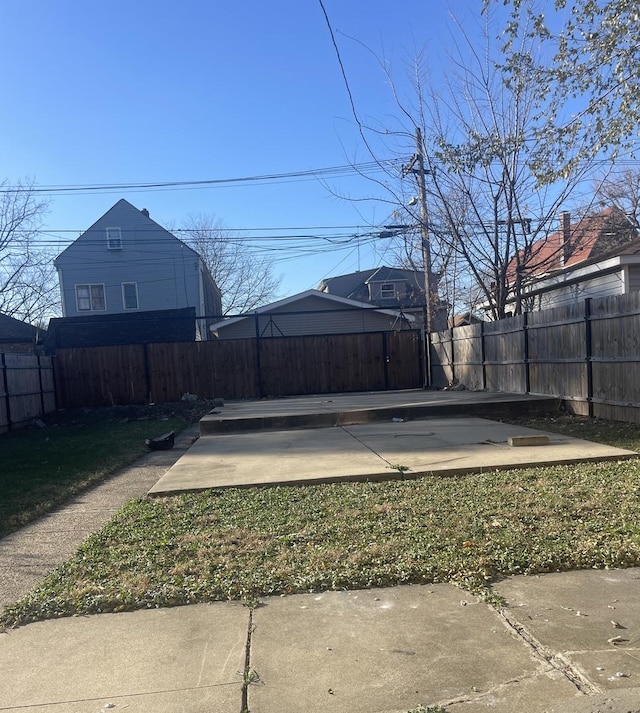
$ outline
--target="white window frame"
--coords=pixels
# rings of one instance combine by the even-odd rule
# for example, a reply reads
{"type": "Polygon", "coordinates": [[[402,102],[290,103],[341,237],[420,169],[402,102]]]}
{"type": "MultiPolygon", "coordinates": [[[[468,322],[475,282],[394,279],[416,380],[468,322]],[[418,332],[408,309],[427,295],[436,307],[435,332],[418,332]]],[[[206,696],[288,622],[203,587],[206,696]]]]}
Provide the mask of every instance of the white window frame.
{"type": "Polygon", "coordinates": [[[121,228],[117,227],[106,228],[107,250],[122,250],[122,239],[121,228]]]}
{"type": "Polygon", "coordinates": [[[131,310],[135,310],[139,309],[139,301],[137,283],[135,282],[121,282],[122,295],[122,299],[123,309],[128,311],[131,310]],[[135,292],[135,307],[128,307],[127,305],[125,287],[133,285],[135,292]]]}
{"type": "Polygon", "coordinates": [[[81,283],[75,285],[76,306],[77,312],[83,312],[106,311],[107,307],[106,302],[106,292],[104,283],[81,283]],[[94,288],[100,288],[102,292],[102,307],[98,308],[94,307],[94,288]],[[80,297],[78,291],[82,288],[87,288],[88,292],[87,296],[80,297]],[[88,308],[82,308],[80,305],[82,299],[88,300],[89,306],[88,308]]]}
{"type": "Polygon", "coordinates": [[[396,298],[396,290],[395,283],[388,282],[386,283],[381,283],[380,288],[380,298],[396,298]],[[390,292],[389,288],[391,288],[391,294],[388,293],[390,292]]]}

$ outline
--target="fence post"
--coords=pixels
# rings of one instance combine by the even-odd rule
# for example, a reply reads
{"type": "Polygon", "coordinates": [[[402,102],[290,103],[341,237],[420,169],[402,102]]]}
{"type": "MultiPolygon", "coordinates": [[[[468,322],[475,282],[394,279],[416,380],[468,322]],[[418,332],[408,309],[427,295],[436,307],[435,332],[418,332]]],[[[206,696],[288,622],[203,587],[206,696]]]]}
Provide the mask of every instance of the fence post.
{"type": "Polygon", "coordinates": [[[261,365],[261,343],[259,319],[259,315],[257,311],[254,314],[256,341],[256,364],[258,384],[258,390],[259,398],[264,398],[264,390],[261,365]]]}
{"type": "Polygon", "coordinates": [[[8,371],[6,361],[6,354],[2,353],[0,356],[1,357],[0,362],[3,374],[3,385],[5,393],[5,398],[8,430],[12,430],[12,422],[10,404],[10,397],[8,385],[8,371]]]}
{"type": "Polygon", "coordinates": [[[593,394],[593,351],[591,311],[591,306],[592,298],[586,298],[584,305],[585,333],[585,356],[586,366],[587,388],[587,393],[586,397],[588,409],[588,416],[592,418],[594,414],[593,394]]]}
{"type": "Polygon", "coordinates": [[[487,389],[486,368],[485,338],[484,321],[481,321],[480,324],[481,357],[482,377],[482,389],[483,391],[487,389]]]}
{"type": "Polygon", "coordinates": [[[42,375],[42,369],[41,356],[37,355],[39,384],[40,392],[41,413],[45,415],[45,410],[44,389],[42,375]]]}
{"type": "Polygon", "coordinates": [[[455,375],[456,371],[455,351],[454,328],[452,325],[450,332],[451,346],[451,382],[454,386],[456,379],[455,375]]]}
{"type": "Polygon", "coordinates": [[[530,392],[530,364],[529,357],[530,359],[529,348],[528,313],[525,310],[523,314],[524,358],[525,374],[524,393],[529,394],[530,392]]]}

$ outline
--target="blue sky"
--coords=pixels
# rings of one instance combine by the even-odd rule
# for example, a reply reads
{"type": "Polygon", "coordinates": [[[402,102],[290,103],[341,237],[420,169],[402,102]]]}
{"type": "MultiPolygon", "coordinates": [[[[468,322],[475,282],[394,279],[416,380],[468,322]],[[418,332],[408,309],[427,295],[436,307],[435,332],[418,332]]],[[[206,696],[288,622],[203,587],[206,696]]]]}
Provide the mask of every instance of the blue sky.
{"type": "MultiPolygon", "coordinates": [[[[194,181],[289,173],[371,161],[355,124],[348,97],[320,3],[316,0],[232,1],[110,0],[106,2],[75,0],[0,0],[0,34],[6,66],[0,78],[3,109],[0,113],[0,178],[11,184],[26,176],[42,186],[194,181]]],[[[335,193],[357,198],[388,197],[377,184],[354,174],[345,176],[155,191],[119,190],[52,196],[43,240],[62,248],[121,198],[148,209],[156,221],[175,229],[196,213],[214,215],[227,226],[253,236],[254,249],[271,254],[282,277],[281,297],[316,286],[322,278],[389,262],[390,241],[349,238],[386,222],[392,208],[382,200],[344,200],[335,193]],[[323,240],[322,235],[342,235],[343,248],[323,240]],[[309,235],[291,242],[263,236],[309,235]],[[318,226],[346,226],[322,231],[318,226]]],[[[426,48],[434,82],[438,82],[452,44],[452,14],[470,33],[478,25],[481,0],[407,0],[389,1],[324,0],[360,118],[381,128],[396,127],[398,111],[377,60],[384,59],[405,95],[407,69],[419,50],[426,48]]],[[[380,158],[411,156],[411,144],[394,144],[376,144],[380,158]]]]}

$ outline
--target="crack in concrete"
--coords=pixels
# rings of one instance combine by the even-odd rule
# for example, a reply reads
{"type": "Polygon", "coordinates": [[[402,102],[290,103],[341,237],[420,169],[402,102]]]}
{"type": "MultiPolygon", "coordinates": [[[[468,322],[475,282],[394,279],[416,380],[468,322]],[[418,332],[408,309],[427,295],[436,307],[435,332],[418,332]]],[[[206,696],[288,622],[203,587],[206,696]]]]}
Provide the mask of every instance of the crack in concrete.
{"type": "Polygon", "coordinates": [[[437,703],[442,707],[447,708],[456,705],[464,705],[474,702],[480,702],[487,698],[499,693],[514,684],[529,680],[534,680],[558,670],[550,665],[548,667],[532,674],[523,675],[495,685],[483,691],[478,691],[475,695],[471,694],[444,701],[437,703]]]}
{"type": "Polygon", "coordinates": [[[249,613],[246,642],[245,647],[245,656],[244,669],[242,674],[243,682],[241,692],[241,704],[240,713],[250,713],[248,702],[248,692],[249,686],[260,682],[259,674],[251,667],[251,653],[252,635],[255,629],[253,622],[253,608],[249,608],[249,613]]]}
{"type": "Polygon", "coordinates": [[[506,611],[489,605],[494,610],[508,630],[517,638],[525,643],[535,656],[549,664],[553,669],[559,672],[583,695],[595,695],[603,691],[565,657],[548,649],[540,642],[519,622],[506,611]]]}
{"type": "MultiPolygon", "coordinates": [[[[385,458],[373,448],[366,443],[351,432],[346,427],[341,425],[340,428],[351,437],[374,454],[376,456],[386,463],[388,468],[397,470],[393,464],[385,458]]],[[[399,474],[402,475],[402,473],[399,474]]]]}

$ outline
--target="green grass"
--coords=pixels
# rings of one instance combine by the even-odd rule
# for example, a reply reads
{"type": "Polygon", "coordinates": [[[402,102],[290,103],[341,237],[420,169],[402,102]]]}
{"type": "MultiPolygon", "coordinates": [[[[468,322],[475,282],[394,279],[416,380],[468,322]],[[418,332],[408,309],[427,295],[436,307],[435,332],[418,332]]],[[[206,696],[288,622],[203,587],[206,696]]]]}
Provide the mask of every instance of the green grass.
{"type": "MultiPolygon", "coordinates": [[[[184,404],[171,404],[158,407],[126,407],[107,409],[61,412],[46,419],[46,425],[41,428],[36,426],[0,435],[0,538],[18,529],[39,516],[66,502],[73,496],[136,460],[147,451],[145,439],[172,430],[179,431],[198,417],[197,406],[184,404]]],[[[205,410],[205,406],[200,403],[199,410],[205,410]]]]}
{"type": "MultiPolygon", "coordinates": [[[[157,499],[132,501],[99,532],[90,537],[70,561],[54,572],[36,590],[5,612],[1,621],[8,626],[51,617],[222,600],[241,600],[251,603],[266,595],[419,583],[449,582],[490,597],[488,585],[498,577],[575,569],[635,566],[640,564],[640,461],[622,461],[475,474],[459,477],[431,477],[407,482],[351,483],[303,487],[214,491],[157,499]]],[[[543,424],[560,432],[578,428],[585,438],[599,431],[602,440],[640,448],[640,427],[584,421],[561,416],[543,424]]]]}

